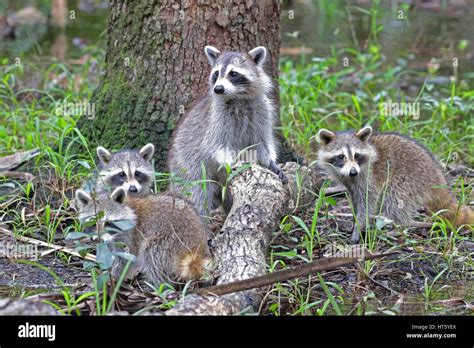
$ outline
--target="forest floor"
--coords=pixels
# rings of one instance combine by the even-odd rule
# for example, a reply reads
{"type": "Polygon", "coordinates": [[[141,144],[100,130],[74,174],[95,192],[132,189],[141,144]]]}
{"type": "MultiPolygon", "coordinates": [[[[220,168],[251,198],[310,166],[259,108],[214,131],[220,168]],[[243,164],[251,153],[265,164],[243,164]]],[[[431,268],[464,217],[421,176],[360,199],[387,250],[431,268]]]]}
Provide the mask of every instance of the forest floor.
{"type": "MultiPolygon", "coordinates": [[[[309,162],[314,161],[317,147],[313,137],[321,127],[337,130],[357,128],[369,123],[380,131],[397,131],[411,136],[425,144],[440,160],[445,169],[453,189],[462,204],[472,205],[474,154],[473,147],[474,77],[467,75],[455,81],[439,79],[435,70],[410,72],[402,58],[397,66],[386,65],[379,46],[373,44],[364,52],[350,52],[354,64],[342,69],[338,55],[298,62],[285,59],[281,60],[280,94],[282,133],[293,147],[309,162]],[[410,114],[394,115],[383,109],[383,103],[400,100],[420,104],[420,115],[410,114]]],[[[94,168],[94,152],[76,127],[77,115],[57,113],[58,103],[89,100],[100,74],[97,70],[103,60],[103,51],[88,48],[80,65],[53,63],[46,69],[26,64],[18,66],[7,60],[1,62],[0,94],[1,98],[0,118],[7,121],[0,125],[0,157],[26,150],[40,149],[40,155],[13,170],[34,175],[36,180],[0,178],[0,226],[15,236],[0,234],[0,245],[11,245],[14,239],[24,237],[34,241],[75,249],[74,241],[66,239],[66,235],[82,230],[71,202],[75,191],[94,168]]],[[[474,230],[467,228],[451,231],[445,222],[420,212],[419,221],[433,221],[431,227],[401,228],[382,220],[369,232],[364,243],[370,252],[397,251],[398,255],[387,259],[366,261],[361,264],[277,284],[266,290],[258,313],[276,315],[320,315],[473,314],[474,302],[474,230]]],[[[101,281],[101,271],[94,262],[40,245],[41,258],[17,260],[0,256],[0,297],[37,298],[64,313],[89,314],[106,314],[109,310],[98,295],[104,290],[101,281]]],[[[347,195],[326,196],[323,191],[315,194],[315,204],[295,211],[281,219],[280,228],[274,232],[268,259],[268,270],[273,271],[308,262],[321,256],[326,245],[348,245],[353,219],[347,195]]],[[[121,309],[131,313],[143,313],[149,309],[160,312],[172,307],[184,294],[165,284],[152,290],[139,278],[124,286],[116,296],[121,309]]],[[[223,216],[216,216],[212,224],[217,230],[223,221],[223,216]]],[[[89,248],[75,251],[95,253],[92,242],[89,248]]],[[[112,286],[105,288],[106,293],[115,290],[112,286]]]]}
{"type": "MultiPolygon", "coordinates": [[[[389,223],[370,233],[374,243],[364,241],[371,251],[382,252],[399,252],[388,259],[370,261],[321,274],[321,279],[314,275],[277,284],[264,290],[260,313],[268,315],[313,314],[388,314],[468,314],[474,310],[473,262],[470,255],[474,252],[474,246],[468,229],[458,231],[454,242],[449,241],[430,227],[401,228],[389,223]]],[[[45,256],[27,261],[0,257],[0,297],[20,298],[31,297],[54,303],[57,309],[65,313],[80,311],[83,315],[95,312],[94,284],[91,272],[84,268],[84,259],[59,251],[55,252],[46,246],[39,246],[38,251],[45,256]],[[84,294],[90,294],[78,303],[74,302],[84,294]]],[[[271,271],[297,266],[321,257],[327,245],[348,245],[353,222],[350,204],[344,192],[324,198],[322,203],[299,209],[281,223],[280,229],[274,232],[268,262],[271,271]],[[308,233],[314,223],[315,212],[318,218],[313,237],[315,243],[308,243],[308,233]]],[[[141,276],[124,285],[118,295],[118,308],[129,313],[161,312],[173,306],[182,294],[170,286],[157,290],[147,285],[141,276]]],[[[467,185],[474,184],[474,171],[463,167],[450,169],[456,175],[447,175],[451,183],[456,182],[461,176],[467,185]]],[[[27,218],[35,215],[36,208],[30,203],[21,202],[14,208],[27,218]]],[[[50,241],[53,245],[74,249],[74,243],[59,237],[50,241]]],[[[215,214],[212,221],[213,231],[218,232],[225,218],[224,214],[215,214]]],[[[0,247],[15,244],[15,237],[0,233],[0,247]]],[[[429,216],[420,211],[419,220],[429,221],[429,216]]],[[[44,241],[40,234],[34,236],[44,241]]]]}

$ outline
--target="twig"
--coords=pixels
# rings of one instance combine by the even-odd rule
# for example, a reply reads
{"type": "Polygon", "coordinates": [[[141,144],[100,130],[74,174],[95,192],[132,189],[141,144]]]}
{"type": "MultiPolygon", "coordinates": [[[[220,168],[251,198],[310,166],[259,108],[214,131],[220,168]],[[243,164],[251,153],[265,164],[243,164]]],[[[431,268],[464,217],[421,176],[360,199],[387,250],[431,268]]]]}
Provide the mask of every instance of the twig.
{"type": "Polygon", "coordinates": [[[428,222],[419,222],[413,221],[408,225],[405,227],[416,228],[430,228],[434,225],[432,223],[428,222]]]}
{"type": "MultiPolygon", "coordinates": [[[[433,223],[429,222],[422,222],[412,221],[407,225],[406,225],[402,227],[411,228],[431,228],[433,225],[433,223]]],[[[333,213],[329,212],[328,214],[329,216],[338,217],[352,217],[355,216],[351,213],[333,213]]],[[[377,216],[371,216],[373,218],[377,216]]]]}
{"type": "Polygon", "coordinates": [[[46,247],[54,251],[59,251],[95,262],[97,258],[93,255],[88,253],[84,256],[81,255],[77,252],[72,249],[65,247],[48,243],[43,241],[28,237],[21,236],[17,236],[12,232],[4,228],[0,227],[0,233],[10,236],[18,240],[35,245],[46,247]]]}
{"type": "Polygon", "coordinates": [[[33,150],[18,152],[12,155],[4,157],[0,157],[0,171],[9,171],[18,168],[23,163],[32,159],[40,154],[40,149],[35,149],[33,150]]]}
{"type": "Polygon", "coordinates": [[[342,193],[347,191],[345,187],[341,185],[337,185],[339,186],[332,187],[328,187],[325,191],[325,195],[334,195],[342,193]]]}
{"type": "MultiPolygon", "coordinates": [[[[0,204],[0,209],[3,209],[9,206],[14,202],[19,199],[21,199],[21,197],[19,193],[17,195],[5,202],[0,204]]],[[[13,192],[8,193],[11,195],[12,193],[13,192]]],[[[18,189],[17,191],[19,191],[18,189]]]]}
{"type": "Polygon", "coordinates": [[[330,213],[332,212],[328,213],[329,216],[338,217],[352,217],[355,215],[351,213],[330,213]]]}
{"type": "Polygon", "coordinates": [[[259,276],[230,283],[213,286],[197,290],[192,294],[203,295],[210,295],[221,296],[227,294],[268,286],[277,283],[304,276],[321,271],[332,270],[336,268],[353,264],[359,262],[393,255],[397,252],[391,252],[391,253],[368,255],[363,258],[327,258],[314,261],[313,262],[296,267],[259,276]]]}
{"type": "Polygon", "coordinates": [[[365,276],[372,281],[374,283],[384,288],[392,293],[397,294],[399,295],[400,293],[392,289],[380,282],[375,280],[374,278],[368,275],[365,276]]]}
{"type": "Polygon", "coordinates": [[[16,171],[1,171],[0,173],[0,177],[8,178],[13,179],[21,179],[30,182],[35,180],[35,176],[29,173],[20,172],[16,171]]]}

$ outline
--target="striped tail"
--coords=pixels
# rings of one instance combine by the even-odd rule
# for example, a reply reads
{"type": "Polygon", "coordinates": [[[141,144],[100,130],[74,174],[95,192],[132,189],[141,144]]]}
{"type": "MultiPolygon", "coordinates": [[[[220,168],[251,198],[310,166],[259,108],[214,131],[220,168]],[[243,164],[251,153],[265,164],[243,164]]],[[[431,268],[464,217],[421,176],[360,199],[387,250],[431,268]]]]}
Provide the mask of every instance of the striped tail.
{"type": "Polygon", "coordinates": [[[180,275],[180,279],[185,280],[199,279],[203,276],[205,272],[209,270],[212,259],[208,256],[198,250],[196,251],[190,251],[185,253],[181,255],[179,262],[180,275]]]}
{"type": "Polygon", "coordinates": [[[444,189],[437,192],[437,197],[431,201],[429,208],[434,213],[441,211],[440,215],[451,222],[455,228],[457,228],[463,225],[474,225],[474,211],[470,207],[466,206],[461,206],[448,189],[444,189]]]}

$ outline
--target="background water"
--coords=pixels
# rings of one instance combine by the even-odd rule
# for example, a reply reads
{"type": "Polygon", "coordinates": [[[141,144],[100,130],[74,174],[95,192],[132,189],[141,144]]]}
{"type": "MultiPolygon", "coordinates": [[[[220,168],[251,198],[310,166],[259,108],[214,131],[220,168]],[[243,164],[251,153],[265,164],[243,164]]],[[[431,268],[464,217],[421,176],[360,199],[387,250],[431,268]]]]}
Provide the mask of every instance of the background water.
{"type": "MultiPolygon", "coordinates": [[[[384,27],[376,36],[388,64],[396,64],[401,59],[408,59],[408,67],[417,70],[426,70],[428,64],[434,58],[443,74],[448,76],[453,74],[453,59],[457,59],[459,64],[458,71],[461,76],[474,74],[474,4],[473,0],[429,1],[420,1],[418,5],[391,0],[381,2],[378,8],[377,23],[384,27]]],[[[355,1],[296,0],[284,2],[282,14],[282,54],[298,59],[301,52],[307,52],[307,56],[323,57],[331,54],[333,50],[337,52],[354,49],[364,51],[367,47],[367,40],[371,32],[371,16],[367,13],[371,6],[370,2],[365,0],[355,1]]],[[[83,47],[92,44],[104,47],[107,21],[107,1],[77,0],[67,1],[68,11],[74,11],[74,19],[69,20],[65,30],[53,29],[47,24],[51,20],[50,11],[50,1],[15,1],[7,0],[0,3],[0,15],[3,21],[15,21],[16,14],[26,7],[32,7],[44,16],[46,23],[27,21],[16,26],[14,39],[2,37],[0,47],[1,55],[11,58],[20,57],[31,59],[43,56],[55,56],[61,59],[79,57],[83,47]]]]}
{"type": "MultiPolygon", "coordinates": [[[[410,69],[426,69],[426,64],[435,57],[446,74],[452,73],[452,58],[458,58],[460,75],[474,72],[474,27],[473,23],[474,1],[422,1],[418,7],[392,0],[379,2],[377,22],[384,27],[376,37],[389,64],[396,64],[398,59],[408,59],[410,69]]],[[[333,49],[337,51],[349,49],[365,50],[371,27],[371,18],[367,11],[371,6],[369,1],[294,1],[284,7],[282,19],[282,31],[283,47],[307,47],[311,49],[311,54],[320,57],[329,55],[333,49]]]]}

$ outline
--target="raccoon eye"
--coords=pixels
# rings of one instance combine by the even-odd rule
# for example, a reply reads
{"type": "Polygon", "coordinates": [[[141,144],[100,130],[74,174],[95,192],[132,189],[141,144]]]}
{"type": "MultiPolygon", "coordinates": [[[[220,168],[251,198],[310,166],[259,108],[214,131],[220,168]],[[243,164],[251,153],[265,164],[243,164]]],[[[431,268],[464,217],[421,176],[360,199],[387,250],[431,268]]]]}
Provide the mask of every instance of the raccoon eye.
{"type": "Polygon", "coordinates": [[[338,159],[342,160],[346,157],[342,154],[341,154],[337,156],[338,158],[338,159]]]}
{"type": "Polygon", "coordinates": [[[216,70],[213,75],[213,77],[217,79],[219,75],[219,71],[217,70],[216,70]]]}
{"type": "Polygon", "coordinates": [[[239,76],[239,73],[235,72],[236,71],[232,71],[228,74],[232,77],[236,77],[239,76]]]}
{"type": "Polygon", "coordinates": [[[121,178],[125,177],[125,173],[123,171],[119,173],[119,175],[121,178]]]}
{"type": "Polygon", "coordinates": [[[359,153],[355,153],[354,157],[355,159],[359,159],[360,158],[360,154],[359,153]]]}
{"type": "Polygon", "coordinates": [[[138,170],[137,172],[136,170],[135,175],[137,178],[141,176],[141,174],[138,170]]]}

